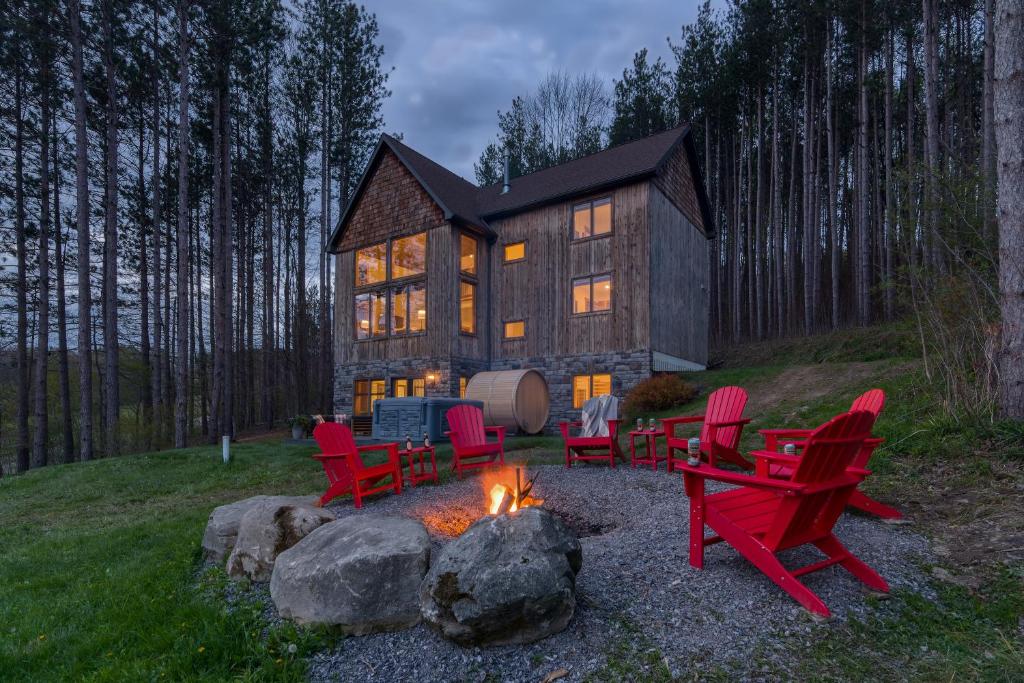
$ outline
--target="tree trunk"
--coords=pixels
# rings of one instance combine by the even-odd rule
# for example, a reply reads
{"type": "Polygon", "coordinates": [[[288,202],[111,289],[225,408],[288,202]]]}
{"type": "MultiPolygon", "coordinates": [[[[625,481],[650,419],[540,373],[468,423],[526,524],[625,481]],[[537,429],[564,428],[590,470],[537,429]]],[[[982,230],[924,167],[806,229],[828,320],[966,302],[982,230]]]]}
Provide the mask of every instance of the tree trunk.
{"type": "Polygon", "coordinates": [[[87,461],[93,459],[92,388],[92,346],[91,315],[92,305],[90,273],[91,269],[89,216],[88,159],[86,119],[86,100],[84,90],[82,36],[80,14],[80,0],[70,0],[68,9],[72,50],[73,93],[75,116],[76,177],[76,226],[78,250],[77,257],[79,385],[79,437],[80,441],[79,450],[80,460],[87,461]]]}
{"type": "Polygon", "coordinates": [[[999,275],[1002,320],[1000,364],[1000,406],[1002,416],[1024,421],[1024,0],[997,0],[994,76],[994,113],[996,146],[998,153],[998,205],[1000,270],[999,275]]]}
{"type": "MultiPolygon", "coordinates": [[[[161,178],[160,172],[161,156],[160,115],[161,100],[160,93],[160,79],[158,75],[153,79],[153,98],[150,124],[153,144],[152,188],[151,220],[153,233],[152,246],[153,272],[153,352],[151,377],[151,395],[153,407],[153,421],[150,426],[158,443],[162,446],[165,441],[163,430],[165,409],[163,384],[162,359],[169,350],[163,344],[163,334],[166,310],[162,311],[163,265],[162,261],[161,178]]],[[[152,43],[154,71],[158,74],[159,4],[154,2],[153,11],[153,30],[152,43]]]]}
{"type": "Polygon", "coordinates": [[[994,112],[994,11],[995,0],[984,0],[983,86],[982,109],[982,162],[981,175],[983,182],[985,205],[984,216],[989,235],[995,242],[997,229],[994,210],[987,208],[990,204],[994,207],[996,196],[996,154],[994,112]]]}
{"type": "Polygon", "coordinates": [[[777,71],[772,90],[772,158],[771,162],[772,186],[771,219],[775,256],[774,261],[776,322],[776,335],[781,337],[784,331],[785,311],[784,282],[784,241],[782,213],[782,185],[778,102],[778,85],[777,71]]]}
{"type": "Polygon", "coordinates": [[[106,94],[106,163],[104,253],[104,331],[105,363],[105,447],[108,455],[116,455],[119,451],[119,355],[118,322],[118,107],[116,84],[117,77],[114,56],[113,13],[112,0],[104,0],[102,13],[103,59],[106,94]]]}
{"type": "Polygon", "coordinates": [[[46,466],[48,458],[48,405],[49,310],[50,168],[49,122],[50,118],[51,78],[49,21],[50,6],[48,2],[40,2],[38,8],[41,16],[38,29],[40,33],[39,67],[40,107],[39,139],[40,143],[39,162],[40,180],[39,246],[37,254],[38,277],[37,336],[34,407],[35,429],[31,462],[33,468],[46,466]]]}
{"type": "Polygon", "coordinates": [[[858,91],[857,146],[858,161],[857,170],[857,192],[857,275],[856,279],[857,301],[857,319],[859,325],[868,325],[871,320],[870,310],[871,246],[871,225],[868,207],[869,199],[868,189],[869,169],[868,126],[869,119],[867,93],[867,78],[868,60],[865,34],[862,30],[860,47],[858,54],[858,91]]]}
{"type": "Polygon", "coordinates": [[[147,223],[145,219],[147,196],[145,176],[145,138],[146,126],[145,107],[140,97],[139,116],[139,130],[137,167],[139,195],[138,206],[139,226],[139,251],[140,335],[140,351],[142,360],[143,372],[140,401],[142,406],[142,416],[145,428],[147,450],[152,449],[153,423],[152,364],[151,360],[150,333],[149,251],[147,223]]]}
{"type": "Polygon", "coordinates": [[[69,356],[67,338],[67,326],[65,280],[65,266],[66,244],[61,223],[60,200],[61,195],[60,182],[59,136],[57,130],[57,116],[52,116],[51,121],[51,130],[53,161],[53,205],[54,247],[56,270],[56,292],[58,335],[58,363],[59,387],[62,416],[62,462],[68,463],[74,461],[73,418],[72,420],[69,369],[69,356]]]}
{"type": "Polygon", "coordinates": [[[831,324],[833,331],[840,327],[840,288],[841,244],[837,219],[838,178],[837,155],[837,130],[833,94],[833,64],[834,58],[832,45],[833,29],[830,20],[827,31],[826,64],[826,115],[827,155],[828,219],[830,240],[831,324]]]}
{"type": "Polygon", "coordinates": [[[184,332],[189,329],[190,307],[188,302],[190,265],[189,253],[190,247],[189,212],[189,53],[188,22],[189,0],[177,0],[177,9],[179,44],[179,106],[178,129],[178,210],[176,235],[177,253],[176,301],[178,326],[175,395],[175,417],[174,444],[176,448],[184,448],[187,444],[188,423],[187,418],[187,382],[189,374],[188,342],[191,337],[184,332]]]}
{"type": "Polygon", "coordinates": [[[895,315],[895,289],[893,281],[893,244],[894,240],[892,224],[895,213],[895,190],[893,182],[893,111],[892,107],[893,95],[894,49],[893,35],[891,31],[887,34],[885,45],[886,57],[884,103],[884,147],[885,183],[884,187],[885,205],[882,233],[884,295],[884,316],[887,321],[893,320],[895,315]]]}
{"type": "Polygon", "coordinates": [[[925,92],[926,106],[926,160],[927,172],[925,182],[925,203],[928,219],[925,229],[929,238],[924,241],[931,267],[942,271],[943,255],[940,231],[940,216],[937,178],[941,168],[940,159],[940,137],[938,111],[938,21],[937,0],[922,0],[924,23],[925,92]]]}
{"type": "Polygon", "coordinates": [[[17,424],[16,466],[17,472],[26,472],[30,466],[29,423],[29,382],[27,296],[27,256],[24,185],[24,135],[23,96],[24,84],[20,60],[15,60],[14,84],[15,136],[14,142],[15,168],[15,214],[17,265],[17,394],[16,420],[17,424]]]}

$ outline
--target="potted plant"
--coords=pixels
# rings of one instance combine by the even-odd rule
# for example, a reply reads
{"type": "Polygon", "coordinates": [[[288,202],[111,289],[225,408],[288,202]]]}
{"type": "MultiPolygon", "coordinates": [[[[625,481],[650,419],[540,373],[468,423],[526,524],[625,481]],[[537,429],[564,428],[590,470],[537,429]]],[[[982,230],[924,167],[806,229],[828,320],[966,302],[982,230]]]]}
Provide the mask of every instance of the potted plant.
{"type": "Polygon", "coordinates": [[[312,419],[306,415],[300,415],[289,420],[293,440],[301,440],[305,437],[312,424],[312,419]]]}

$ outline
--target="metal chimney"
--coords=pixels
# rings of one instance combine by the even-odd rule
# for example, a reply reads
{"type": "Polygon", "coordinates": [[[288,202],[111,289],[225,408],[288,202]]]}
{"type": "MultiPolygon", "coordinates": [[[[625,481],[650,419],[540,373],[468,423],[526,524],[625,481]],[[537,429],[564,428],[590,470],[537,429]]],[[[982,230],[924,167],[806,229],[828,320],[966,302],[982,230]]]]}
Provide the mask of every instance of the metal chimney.
{"type": "Polygon", "coordinates": [[[506,154],[504,161],[504,179],[503,183],[502,194],[508,193],[510,189],[510,163],[509,158],[506,154]]]}

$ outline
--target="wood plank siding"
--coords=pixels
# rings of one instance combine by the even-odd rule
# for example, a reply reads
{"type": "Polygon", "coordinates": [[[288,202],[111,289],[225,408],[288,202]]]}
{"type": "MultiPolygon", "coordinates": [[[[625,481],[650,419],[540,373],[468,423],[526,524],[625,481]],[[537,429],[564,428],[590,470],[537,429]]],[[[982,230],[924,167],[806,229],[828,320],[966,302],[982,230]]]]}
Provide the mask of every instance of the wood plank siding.
{"type": "Polygon", "coordinates": [[[611,235],[578,240],[572,240],[571,207],[585,198],[560,203],[491,222],[500,239],[491,251],[492,283],[491,349],[493,360],[645,349],[649,346],[650,312],[648,294],[650,283],[649,251],[650,244],[647,220],[649,184],[645,181],[621,187],[594,197],[612,196],[613,227],[611,235]],[[572,278],[604,273],[612,273],[612,311],[578,315],[572,315],[572,278]],[[504,244],[525,241],[526,255],[522,261],[507,264],[503,262],[504,244]],[[526,324],[525,339],[503,340],[504,322],[524,319],[526,324]]]}
{"type": "Polygon", "coordinates": [[[704,235],[656,186],[649,193],[649,213],[652,236],[650,245],[651,289],[650,293],[651,321],[651,350],[706,366],[708,353],[709,295],[707,286],[709,267],[709,243],[704,235]]]}
{"type": "Polygon", "coordinates": [[[654,183],[661,191],[686,217],[690,223],[706,233],[707,231],[697,196],[697,187],[694,180],[684,144],[680,142],[675,148],[672,154],[665,162],[659,175],[655,177],[654,183]]]}

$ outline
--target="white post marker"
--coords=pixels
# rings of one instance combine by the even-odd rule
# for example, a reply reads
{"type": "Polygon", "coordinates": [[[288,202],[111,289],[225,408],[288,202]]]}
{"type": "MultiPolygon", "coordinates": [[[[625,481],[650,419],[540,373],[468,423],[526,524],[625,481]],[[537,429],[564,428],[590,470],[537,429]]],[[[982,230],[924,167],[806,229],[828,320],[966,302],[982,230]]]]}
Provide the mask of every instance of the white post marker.
{"type": "Polygon", "coordinates": [[[222,438],[222,457],[224,464],[228,464],[230,461],[230,437],[225,434],[222,438]]]}

